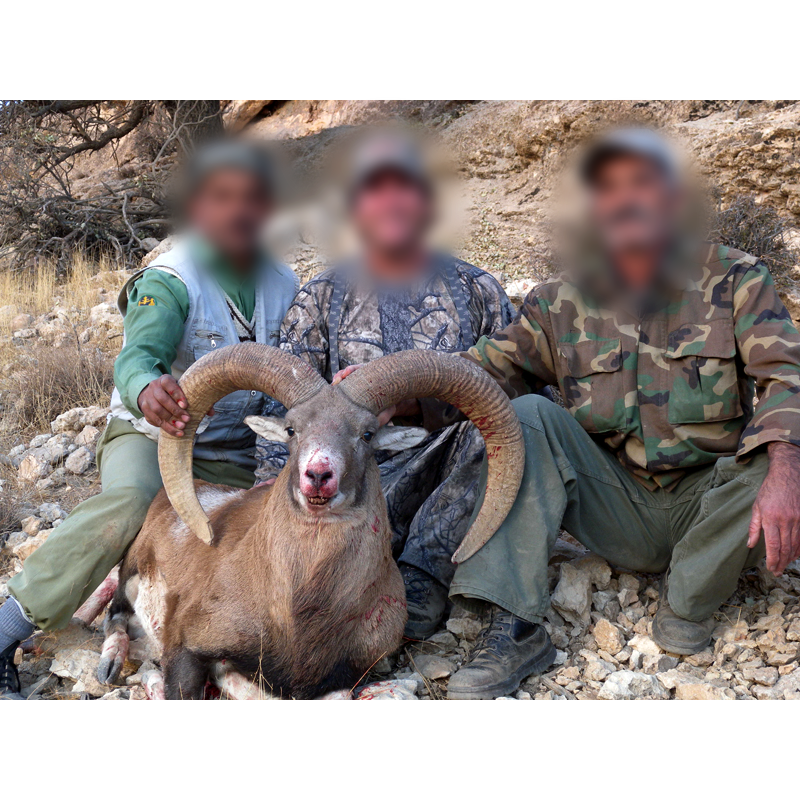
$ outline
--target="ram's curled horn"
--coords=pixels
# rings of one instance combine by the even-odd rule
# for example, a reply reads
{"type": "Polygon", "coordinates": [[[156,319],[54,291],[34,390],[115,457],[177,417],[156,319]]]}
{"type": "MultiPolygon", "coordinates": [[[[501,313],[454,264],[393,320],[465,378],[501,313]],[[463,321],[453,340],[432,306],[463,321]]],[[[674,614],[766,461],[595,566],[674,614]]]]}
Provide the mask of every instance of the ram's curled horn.
{"type": "Polygon", "coordinates": [[[158,450],[159,464],[165,490],[173,507],[185,524],[203,541],[210,544],[213,534],[210,523],[197,498],[192,477],[192,457],[195,433],[204,415],[216,402],[229,393],[239,390],[259,391],[272,396],[288,408],[307,400],[327,385],[323,378],[306,363],[294,356],[269,345],[254,343],[242,343],[219,349],[202,357],[185,372],[179,383],[187,399],[191,421],[185,426],[183,437],[174,437],[161,430],[158,450]]]}
{"type": "Polygon", "coordinates": [[[488,541],[502,523],[516,498],[522,478],[524,463],[524,448],[520,423],[508,398],[495,381],[481,368],[460,356],[432,351],[413,350],[385,356],[363,367],[342,382],[341,388],[355,402],[376,414],[402,400],[414,398],[434,398],[448,402],[462,411],[478,428],[486,444],[488,473],[485,497],[479,513],[452,559],[457,564],[470,557],[488,541]]]}

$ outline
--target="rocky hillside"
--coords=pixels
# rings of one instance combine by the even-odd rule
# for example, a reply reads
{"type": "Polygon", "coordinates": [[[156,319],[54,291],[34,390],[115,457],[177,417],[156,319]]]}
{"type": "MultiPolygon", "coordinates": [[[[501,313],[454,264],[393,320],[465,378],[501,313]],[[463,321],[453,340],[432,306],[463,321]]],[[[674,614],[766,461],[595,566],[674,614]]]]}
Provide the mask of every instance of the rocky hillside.
{"type": "MultiPolygon", "coordinates": [[[[551,269],[549,222],[559,177],[572,149],[609,124],[642,123],[658,125],[683,143],[723,210],[745,195],[776,211],[786,227],[783,244],[788,250],[800,240],[800,102],[471,102],[229,101],[224,108],[225,125],[250,136],[280,140],[303,172],[315,173],[341,135],[360,124],[401,117],[437,136],[456,166],[467,211],[458,245],[461,256],[495,273],[517,300],[551,269]]],[[[648,634],[658,600],[658,577],[616,571],[564,536],[549,567],[553,602],[546,624],[559,652],[557,663],[546,675],[527,680],[515,699],[655,698],[660,699],[743,699],[800,698],[800,561],[778,579],[761,569],[743,575],[735,595],[719,614],[712,648],[686,659],[660,651],[648,634]]],[[[112,301],[129,272],[103,270],[80,285],[56,285],[29,295],[5,284],[0,312],[0,598],[6,595],[6,582],[83,497],[100,490],[93,454],[107,413],[108,368],[121,342],[121,320],[112,301]],[[99,372],[102,379],[58,393],[41,375],[99,372]],[[49,390],[47,404],[29,408],[32,384],[49,390]]],[[[18,653],[25,695],[33,699],[143,699],[156,666],[142,642],[133,647],[123,675],[124,685],[110,690],[93,679],[101,645],[101,608],[84,609],[67,632],[34,640],[18,653]]],[[[468,655],[481,621],[455,610],[445,627],[427,643],[412,643],[376,664],[364,682],[375,683],[363,696],[396,699],[440,699],[450,675],[468,655]]],[[[80,159],[81,191],[136,173],[139,149],[133,138],[111,154],[91,154],[80,159]]],[[[288,259],[305,279],[325,263],[312,232],[305,231],[291,244],[288,259]]],[[[775,275],[797,323],[800,312],[796,267],[786,259],[775,275]]]]}

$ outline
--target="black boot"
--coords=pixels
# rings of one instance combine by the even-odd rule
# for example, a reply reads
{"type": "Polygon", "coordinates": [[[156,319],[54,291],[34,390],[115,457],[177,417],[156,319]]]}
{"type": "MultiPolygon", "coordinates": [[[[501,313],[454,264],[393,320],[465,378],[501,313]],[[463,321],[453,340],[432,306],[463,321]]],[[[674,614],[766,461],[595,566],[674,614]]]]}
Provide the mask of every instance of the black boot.
{"type": "Polygon", "coordinates": [[[20,683],[17,669],[14,663],[14,658],[19,642],[15,642],[0,653],[0,700],[20,700],[24,699],[20,693],[20,683]]]}
{"type": "Polygon", "coordinates": [[[443,619],[447,601],[448,589],[430,575],[416,567],[406,564],[400,564],[400,570],[406,587],[406,599],[408,611],[408,620],[404,633],[405,638],[417,640],[424,640],[433,634],[443,619]]]}
{"type": "Polygon", "coordinates": [[[552,665],[556,656],[556,651],[543,625],[528,622],[499,607],[495,606],[489,623],[482,631],[466,663],[450,679],[448,687],[448,699],[493,699],[510,694],[518,689],[522,680],[532,674],[542,672],[552,665]]]}

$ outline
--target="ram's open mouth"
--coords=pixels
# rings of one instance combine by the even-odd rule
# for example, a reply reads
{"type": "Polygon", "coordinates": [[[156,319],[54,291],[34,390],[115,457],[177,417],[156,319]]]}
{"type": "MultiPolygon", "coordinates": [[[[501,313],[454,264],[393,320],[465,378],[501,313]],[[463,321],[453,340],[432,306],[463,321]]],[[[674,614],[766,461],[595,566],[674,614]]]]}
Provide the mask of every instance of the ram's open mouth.
{"type": "Polygon", "coordinates": [[[313,505],[318,506],[323,506],[329,503],[330,499],[329,497],[311,496],[313,497],[306,496],[307,502],[313,505]]]}

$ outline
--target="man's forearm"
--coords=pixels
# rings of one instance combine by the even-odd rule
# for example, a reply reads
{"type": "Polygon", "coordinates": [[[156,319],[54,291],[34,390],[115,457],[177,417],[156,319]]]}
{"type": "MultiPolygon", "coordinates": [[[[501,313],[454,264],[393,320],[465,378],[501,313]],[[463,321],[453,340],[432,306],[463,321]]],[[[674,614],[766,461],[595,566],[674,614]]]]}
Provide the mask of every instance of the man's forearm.
{"type": "Polygon", "coordinates": [[[800,447],[794,444],[783,442],[775,441],[768,444],[767,449],[771,470],[774,464],[775,468],[783,468],[787,467],[794,470],[800,470],[800,447]]]}

